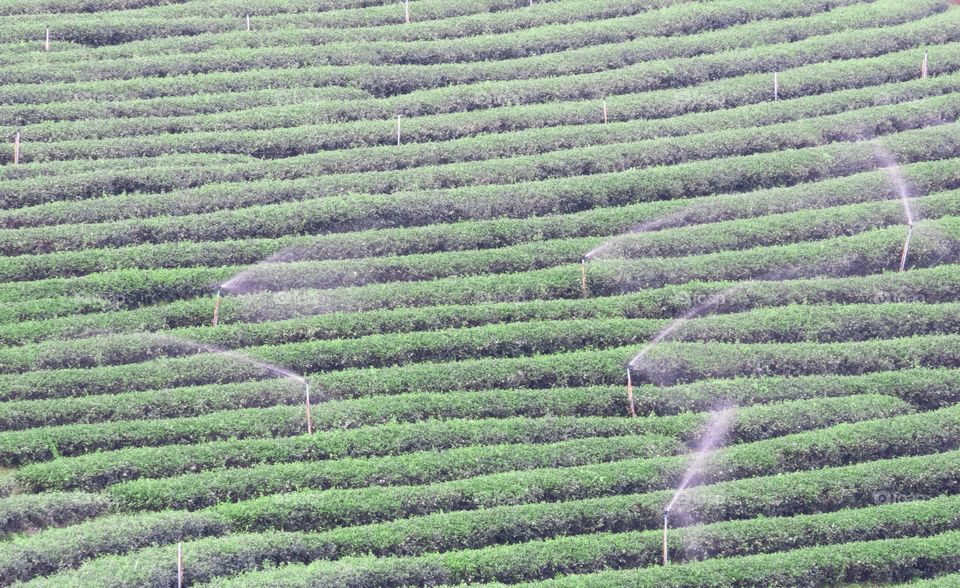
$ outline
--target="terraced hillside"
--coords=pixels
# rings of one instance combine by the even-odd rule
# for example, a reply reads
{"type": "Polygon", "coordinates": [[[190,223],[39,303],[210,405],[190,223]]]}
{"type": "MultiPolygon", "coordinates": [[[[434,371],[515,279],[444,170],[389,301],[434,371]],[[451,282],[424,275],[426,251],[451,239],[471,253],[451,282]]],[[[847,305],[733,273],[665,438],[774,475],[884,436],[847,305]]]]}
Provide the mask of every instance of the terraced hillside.
{"type": "Polygon", "coordinates": [[[684,586],[960,585],[960,10],[942,0],[417,0],[0,0],[0,584],[34,586],[397,586],[479,584],[550,586],[684,586]]]}

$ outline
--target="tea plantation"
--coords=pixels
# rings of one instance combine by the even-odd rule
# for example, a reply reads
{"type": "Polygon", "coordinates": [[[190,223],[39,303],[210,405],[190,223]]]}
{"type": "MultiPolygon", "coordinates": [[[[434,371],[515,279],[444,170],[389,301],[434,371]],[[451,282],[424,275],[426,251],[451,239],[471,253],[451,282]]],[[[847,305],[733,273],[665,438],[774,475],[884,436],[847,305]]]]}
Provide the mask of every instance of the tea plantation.
{"type": "Polygon", "coordinates": [[[0,0],[0,585],[64,587],[352,587],[470,585],[691,587],[960,586],[960,8],[942,0],[0,0]]]}

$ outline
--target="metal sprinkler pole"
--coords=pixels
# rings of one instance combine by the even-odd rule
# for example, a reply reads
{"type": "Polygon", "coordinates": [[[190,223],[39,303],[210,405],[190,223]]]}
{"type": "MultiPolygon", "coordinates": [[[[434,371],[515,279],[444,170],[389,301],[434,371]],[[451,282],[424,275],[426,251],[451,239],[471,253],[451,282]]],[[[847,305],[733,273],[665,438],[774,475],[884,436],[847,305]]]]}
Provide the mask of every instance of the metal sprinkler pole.
{"type": "Polygon", "coordinates": [[[669,510],[665,510],[663,514],[663,553],[662,558],[663,566],[665,566],[669,563],[668,552],[668,536],[669,514],[669,510]]]}
{"type": "Polygon", "coordinates": [[[779,85],[778,72],[774,72],[774,81],[773,79],[774,88],[773,86],[774,101],[778,101],[779,97],[779,85]]]}
{"type": "Polygon", "coordinates": [[[928,50],[925,50],[921,68],[921,79],[927,78],[928,74],[928,50]]]}
{"type": "Polygon", "coordinates": [[[177,549],[177,584],[178,588],[183,588],[184,582],[183,548],[182,542],[178,542],[177,549]]]}
{"type": "Polygon", "coordinates": [[[49,27],[46,28],[45,45],[45,51],[49,51],[50,49],[50,31],[49,27]]]}
{"type": "Polygon", "coordinates": [[[580,263],[581,275],[581,291],[584,298],[588,297],[587,285],[586,280],[586,265],[587,257],[581,257],[580,263]]]}
{"type": "Polygon", "coordinates": [[[396,132],[397,142],[397,146],[401,146],[401,132],[400,123],[401,115],[397,114],[396,132]]]}
{"type": "Polygon", "coordinates": [[[306,408],[307,428],[308,434],[312,434],[312,423],[311,410],[310,389],[309,382],[305,381],[306,408]]]}
{"type": "Polygon", "coordinates": [[[409,0],[404,0],[405,18],[405,23],[409,24],[411,22],[410,15],[409,4],[409,0]]]}
{"type": "Polygon", "coordinates": [[[912,222],[908,227],[908,231],[905,239],[900,258],[899,271],[902,272],[905,270],[905,266],[907,258],[912,235],[913,226],[912,222]]]}
{"type": "Polygon", "coordinates": [[[636,417],[634,405],[632,378],[629,363],[626,368],[627,392],[629,415],[632,417],[636,417]]]}
{"type": "Polygon", "coordinates": [[[606,124],[608,121],[608,117],[607,100],[603,98],[603,122],[606,124]]]}
{"type": "Polygon", "coordinates": [[[19,164],[20,152],[20,131],[16,131],[14,138],[14,157],[13,164],[19,164]]]}
{"type": "Polygon", "coordinates": [[[246,16],[246,29],[247,31],[251,31],[250,16],[248,13],[246,16]]]}
{"type": "Polygon", "coordinates": [[[218,289],[215,300],[212,322],[212,326],[215,327],[218,325],[218,321],[219,313],[221,302],[221,291],[218,287],[218,289]]]}

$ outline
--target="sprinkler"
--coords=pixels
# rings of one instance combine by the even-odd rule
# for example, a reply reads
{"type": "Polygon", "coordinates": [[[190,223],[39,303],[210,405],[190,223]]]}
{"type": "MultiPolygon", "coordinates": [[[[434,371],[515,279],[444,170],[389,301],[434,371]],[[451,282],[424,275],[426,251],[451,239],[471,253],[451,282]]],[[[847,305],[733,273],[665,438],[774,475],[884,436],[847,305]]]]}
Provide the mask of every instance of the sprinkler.
{"type": "Polygon", "coordinates": [[[212,326],[215,327],[218,325],[219,312],[221,303],[221,289],[218,288],[215,300],[212,322],[212,326]]]}
{"type": "Polygon", "coordinates": [[[913,224],[912,222],[908,224],[908,229],[907,233],[902,250],[900,258],[899,271],[902,272],[905,270],[905,266],[907,258],[912,235],[913,224]]]}
{"type": "Polygon", "coordinates": [[[584,298],[588,297],[588,293],[586,279],[586,267],[587,257],[583,256],[580,260],[581,278],[581,291],[584,298]]]}
{"type": "Polygon", "coordinates": [[[921,78],[924,79],[928,77],[928,50],[925,50],[924,55],[921,66],[921,78]]]}
{"type": "Polygon", "coordinates": [[[184,575],[183,552],[183,546],[182,542],[178,542],[177,547],[177,584],[178,588],[183,588],[184,582],[184,575]]]}
{"type": "Polygon", "coordinates": [[[669,508],[663,511],[663,540],[662,565],[665,566],[669,563],[668,550],[668,538],[669,516],[669,508]]]}
{"type": "Polygon", "coordinates": [[[629,415],[632,417],[636,417],[634,405],[633,389],[631,372],[629,364],[626,368],[627,394],[629,415]]]}
{"type": "Polygon", "coordinates": [[[306,408],[307,428],[308,434],[312,434],[312,423],[311,410],[310,389],[309,382],[304,379],[305,387],[305,398],[306,408]]]}
{"type": "Polygon", "coordinates": [[[21,139],[20,131],[17,131],[14,136],[14,157],[13,164],[19,164],[20,146],[20,137],[21,139]]]}

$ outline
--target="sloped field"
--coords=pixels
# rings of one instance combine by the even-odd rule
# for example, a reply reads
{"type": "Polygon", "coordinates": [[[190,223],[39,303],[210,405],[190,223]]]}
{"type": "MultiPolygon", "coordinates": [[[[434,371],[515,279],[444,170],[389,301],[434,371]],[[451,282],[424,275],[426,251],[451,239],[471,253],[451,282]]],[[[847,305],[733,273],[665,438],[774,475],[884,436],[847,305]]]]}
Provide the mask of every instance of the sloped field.
{"type": "Polygon", "coordinates": [[[960,583],[960,12],[946,0],[382,0],[0,0],[0,583],[33,586],[404,586],[478,584],[549,586],[795,586],[960,583]]]}

